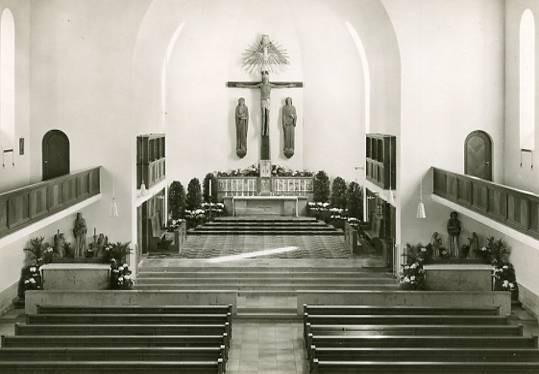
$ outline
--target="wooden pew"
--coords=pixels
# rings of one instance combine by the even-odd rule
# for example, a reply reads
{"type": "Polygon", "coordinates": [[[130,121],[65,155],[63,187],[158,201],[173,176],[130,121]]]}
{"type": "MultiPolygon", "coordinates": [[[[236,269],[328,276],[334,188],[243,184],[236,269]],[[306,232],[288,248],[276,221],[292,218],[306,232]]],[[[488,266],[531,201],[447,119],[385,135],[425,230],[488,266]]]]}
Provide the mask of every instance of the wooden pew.
{"type": "Polygon", "coordinates": [[[15,335],[116,335],[220,335],[230,330],[229,323],[219,324],[196,325],[188,324],[142,324],[138,325],[134,324],[121,324],[117,325],[103,324],[28,324],[17,322],[15,325],[15,335]]]}
{"type": "Polygon", "coordinates": [[[463,307],[434,307],[412,306],[379,306],[357,305],[311,305],[303,304],[304,312],[310,315],[352,315],[356,314],[361,315],[447,315],[479,315],[492,316],[499,315],[499,307],[475,307],[471,308],[463,307]]]}
{"type": "Polygon", "coordinates": [[[182,362],[170,361],[158,361],[154,362],[142,361],[111,361],[107,362],[95,361],[0,361],[0,372],[8,374],[148,374],[148,372],[153,372],[157,374],[224,374],[224,363],[222,359],[213,361],[186,361],[182,362]]]}
{"type": "Polygon", "coordinates": [[[4,348],[0,349],[0,362],[5,361],[22,361],[26,360],[31,361],[211,361],[221,358],[226,362],[226,349],[224,345],[216,347],[148,347],[144,348],[134,347],[58,347],[4,348]]]}
{"type": "Polygon", "coordinates": [[[304,313],[304,323],[310,323],[314,325],[331,324],[420,324],[424,325],[431,324],[439,325],[441,324],[478,325],[498,325],[507,324],[507,317],[500,316],[462,315],[311,315],[304,313]]]}
{"type": "Polygon", "coordinates": [[[191,324],[210,324],[231,322],[231,313],[224,314],[27,314],[26,319],[27,323],[64,324],[90,323],[107,324],[166,324],[180,324],[184,323],[191,324]]]}
{"type": "Polygon", "coordinates": [[[350,361],[323,361],[317,359],[313,360],[312,374],[386,374],[390,373],[395,374],[423,374],[444,373],[467,374],[537,374],[539,371],[539,362],[397,362],[375,361],[358,362],[350,361]]]}
{"type": "Polygon", "coordinates": [[[232,313],[232,305],[180,305],[144,306],[71,306],[49,305],[38,305],[37,310],[38,314],[223,314],[232,313]]]}
{"type": "Polygon", "coordinates": [[[425,336],[429,335],[474,336],[523,336],[523,325],[421,325],[313,325],[307,322],[304,326],[304,337],[306,349],[312,344],[309,340],[311,335],[326,336],[382,336],[387,335],[391,336],[404,335],[412,335],[425,336]]]}
{"type": "Polygon", "coordinates": [[[420,361],[428,360],[429,361],[457,361],[470,362],[493,361],[502,361],[506,362],[517,361],[539,362],[539,351],[535,348],[476,348],[472,350],[468,348],[368,348],[348,348],[328,347],[322,348],[311,346],[311,351],[310,356],[321,361],[420,361]]]}
{"type": "Polygon", "coordinates": [[[115,335],[87,336],[78,335],[72,336],[48,336],[44,335],[30,336],[2,336],[0,339],[1,346],[9,348],[48,347],[218,347],[225,344],[227,340],[227,334],[203,336],[201,335],[151,336],[119,336],[115,335]]]}
{"type": "Polygon", "coordinates": [[[224,324],[228,322],[228,329],[227,334],[232,337],[231,320],[231,312],[224,314],[102,314],[30,314],[26,316],[26,320],[27,324],[224,324]]]}
{"type": "Polygon", "coordinates": [[[505,336],[324,336],[310,335],[309,340],[317,347],[369,347],[373,348],[377,347],[384,348],[395,347],[410,348],[414,347],[423,348],[433,347],[476,348],[538,348],[538,342],[537,337],[505,336]]]}

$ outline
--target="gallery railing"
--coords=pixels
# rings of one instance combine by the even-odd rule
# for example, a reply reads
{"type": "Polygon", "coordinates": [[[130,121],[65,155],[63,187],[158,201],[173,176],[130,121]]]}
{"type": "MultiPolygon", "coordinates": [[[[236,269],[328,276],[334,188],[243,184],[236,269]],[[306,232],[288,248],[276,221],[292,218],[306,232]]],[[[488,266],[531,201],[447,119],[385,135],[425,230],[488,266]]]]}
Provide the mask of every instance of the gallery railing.
{"type": "Polygon", "coordinates": [[[459,174],[433,167],[433,193],[436,195],[474,211],[525,234],[539,239],[539,195],[467,175],[459,174]]]}
{"type": "Polygon", "coordinates": [[[6,192],[0,193],[0,238],[67,208],[100,193],[100,167],[96,167],[23,187],[6,192]]]}

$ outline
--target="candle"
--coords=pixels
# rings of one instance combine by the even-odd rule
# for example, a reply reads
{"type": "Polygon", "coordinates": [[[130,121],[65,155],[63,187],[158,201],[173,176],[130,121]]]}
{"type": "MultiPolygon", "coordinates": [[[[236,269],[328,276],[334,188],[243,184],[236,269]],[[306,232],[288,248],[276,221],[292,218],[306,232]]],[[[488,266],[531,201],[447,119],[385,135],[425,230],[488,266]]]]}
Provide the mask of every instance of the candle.
{"type": "Polygon", "coordinates": [[[209,179],[209,195],[211,198],[212,194],[212,181],[213,180],[209,179]]]}

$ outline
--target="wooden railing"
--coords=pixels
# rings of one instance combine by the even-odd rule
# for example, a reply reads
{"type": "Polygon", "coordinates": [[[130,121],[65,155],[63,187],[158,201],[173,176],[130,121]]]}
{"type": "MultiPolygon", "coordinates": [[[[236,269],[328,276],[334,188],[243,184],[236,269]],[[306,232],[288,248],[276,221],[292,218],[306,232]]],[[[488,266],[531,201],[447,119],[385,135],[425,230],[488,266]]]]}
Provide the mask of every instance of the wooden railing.
{"type": "Polygon", "coordinates": [[[5,236],[84,200],[100,193],[100,167],[97,167],[26,186],[0,194],[0,237],[5,236]]]}
{"type": "Polygon", "coordinates": [[[436,168],[433,168],[433,193],[450,201],[472,210],[523,233],[539,239],[539,195],[529,192],[466,175],[459,174],[436,168]]]}

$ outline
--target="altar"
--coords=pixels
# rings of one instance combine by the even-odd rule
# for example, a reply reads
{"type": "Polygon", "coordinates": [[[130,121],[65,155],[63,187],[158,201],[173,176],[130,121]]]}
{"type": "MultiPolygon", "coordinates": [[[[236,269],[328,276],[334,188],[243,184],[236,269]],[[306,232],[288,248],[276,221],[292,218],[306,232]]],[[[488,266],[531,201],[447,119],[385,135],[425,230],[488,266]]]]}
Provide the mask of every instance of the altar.
{"type": "Polygon", "coordinates": [[[307,198],[303,196],[230,196],[224,198],[224,202],[227,212],[234,216],[286,216],[297,217],[305,213],[307,198]]]}

